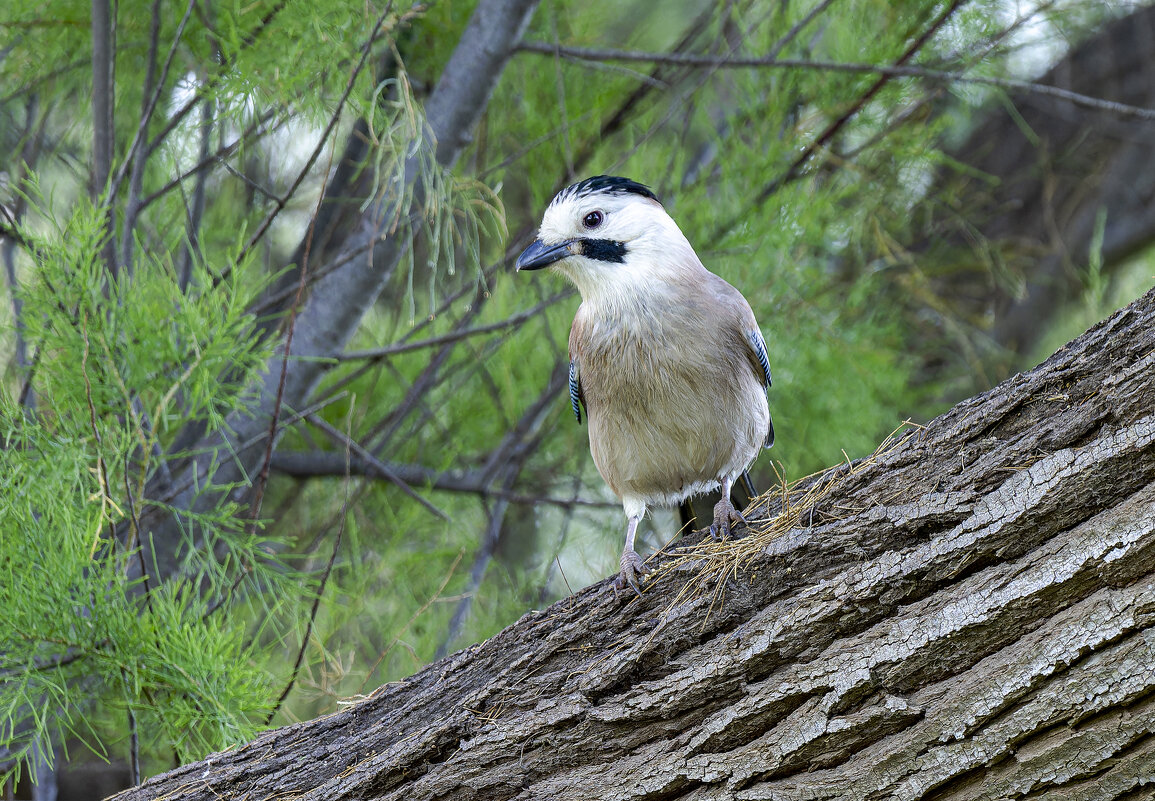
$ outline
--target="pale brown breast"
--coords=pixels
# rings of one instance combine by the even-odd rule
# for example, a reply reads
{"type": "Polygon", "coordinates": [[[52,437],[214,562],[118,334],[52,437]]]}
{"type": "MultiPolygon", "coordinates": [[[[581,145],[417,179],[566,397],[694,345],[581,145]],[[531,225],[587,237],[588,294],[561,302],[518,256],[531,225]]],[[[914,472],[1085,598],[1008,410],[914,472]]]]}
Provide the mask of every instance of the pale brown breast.
{"type": "Polygon", "coordinates": [[[588,414],[591,452],[601,475],[619,496],[632,495],[654,504],[671,504],[745,468],[757,455],[768,429],[769,419],[764,390],[751,365],[744,333],[736,327],[735,315],[707,316],[718,305],[705,303],[698,296],[682,297],[655,297],[638,309],[597,308],[583,303],[574,321],[570,339],[571,356],[579,360],[580,378],[588,414]]]}

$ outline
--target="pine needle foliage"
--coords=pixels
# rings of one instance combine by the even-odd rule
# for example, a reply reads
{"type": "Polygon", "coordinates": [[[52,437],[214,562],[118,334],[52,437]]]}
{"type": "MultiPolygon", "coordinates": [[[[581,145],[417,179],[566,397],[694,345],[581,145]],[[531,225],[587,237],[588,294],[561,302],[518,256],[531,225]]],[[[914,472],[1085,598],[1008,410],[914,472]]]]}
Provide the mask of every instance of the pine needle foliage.
{"type": "MultiPolygon", "coordinates": [[[[274,2],[231,6],[175,2],[114,4],[111,120],[94,117],[90,3],[28,3],[17,0],[0,17],[12,43],[0,61],[5,143],[17,157],[5,163],[3,235],[11,283],[4,341],[24,348],[29,358],[5,371],[1,394],[0,503],[0,786],[27,773],[33,754],[71,748],[145,763],[145,771],[241,743],[267,723],[287,682],[299,675],[293,659],[315,621],[311,608],[331,572],[311,548],[317,532],[265,527],[282,503],[275,486],[265,507],[251,482],[192,486],[194,495],[221,499],[207,508],[177,509],[185,532],[176,575],[156,582],[157,565],[147,563],[149,519],[168,513],[168,499],[149,488],[187,458],[219,465],[239,457],[228,446],[204,452],[195,444],[215,436],[226,444],[237,413],[249,406],[284,334],[289,303],[275,283],[294,268],[286,256],[306,236],[340,143],[362,119],[371,155],[359,168],[361,212],[374,207],[383,237],[420,243],[405,246],[389,326],[409,324],[449,286],[483,286],[481,241],[500,242],[504,223],[501,199],[483,182],[451,172],[434,160],[434,145],[396,43],[426,11],[410,3],[328,3],[321,9],[274,2]],[[91,182],[92,132],[104,125],[113,136],[113,162],[102,187],[91,182]]],[[[337,561],[331,576],[338,601],[378,582],[370,555],[337,561]]],[[[357,519],[338,520],[318,501],[320,512],[361,551],[357,519]]],[[[360,410],[354,405],[317,404],[328,417],[360,410]]],[[[299,425],[297,410],[285,408],[283,428],[299,425]]],[[[321,649],[324,664],[340,665],[340,654],[321,649]]],[[[428,568],[419,554],[407,568],[412,574],[428,568]]],[[[337,608],[325,607],[315,619],[323,627],[337,608]]],[[[300,686],[308,688],[313,664],[305,662],[300,686]]],[[[398,653],[413,651],[390,629],[398,653]]]]}
{"type": "Polygon", "coordinates": [[[33,239],[38,272],[21,290],[28,321],[26,332],[37,352],[35,382],[40,408],[20,407],[15,384],[0,392],[0,572],[0,724],[10,756],[5,776],[19,777],[33,742],[75,740],[102,754],[108,749],[95,721],[130,715],[147,746],[185,759],[243,741],[259,726],[271,702],[271,674],[254,653],[247,621],[228,612],[238,561],[248,565],[247,585],[271,590],[293,579],[268,558],[267,544],[247,536],[232,504],[198,517],[197,526],[212,531],[222,548],[189,550],[186,578],[157,586],[123,581],[132,560],[140,559],[135,523],[145,511],[142,486],[171,442],[174,424],[197,420],[208,429],[223,425],[225,412],[240,401],[250,378],[268,354],[246,333],[252,327],[242,270],[214,286],[210,275],[199,273],[193,291],[182,291],[171,264],[155,254],[132,274],[110,279],[99,257],[104,231],[102,212],[81,200],[59,227],[33,239]],[[215,553],[228,553],[228,562],[217,561],[215,553]],[[129,535],[114,534],[123,523],[129,535]]]}

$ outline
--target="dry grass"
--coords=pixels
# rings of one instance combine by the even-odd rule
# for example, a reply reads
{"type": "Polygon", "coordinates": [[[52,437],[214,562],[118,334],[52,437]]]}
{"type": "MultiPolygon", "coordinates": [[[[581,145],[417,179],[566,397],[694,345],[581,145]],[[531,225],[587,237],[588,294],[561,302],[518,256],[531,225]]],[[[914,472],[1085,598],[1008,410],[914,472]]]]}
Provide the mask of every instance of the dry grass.
{"type": "Polygon", "coordinates": [[[867,470],[901,441],[905,431],[921,428],[908,420],[883,440],[871,455],[856,461],[850,459],[819,472],[788,482],[774,466],[779,483],[750,503],[749,510],[779,509],[773,516],[758,518],[745,514],[750,522],[743,537],[719,541],[707,538],[674,554],[662,562],[654,578],[673,572],[693,572],[671,604],[671,608],[700,598],[708,591],[712,591],[711,610],[720,602],[728,580],[737,578],[741,572],[750,568],[755,561],[774,551],[776,543],[792,530],[812,527],[818,514],[824,521],[838,516],[837,509],[818,511],[823,501],[850,479],[867,470]]]}

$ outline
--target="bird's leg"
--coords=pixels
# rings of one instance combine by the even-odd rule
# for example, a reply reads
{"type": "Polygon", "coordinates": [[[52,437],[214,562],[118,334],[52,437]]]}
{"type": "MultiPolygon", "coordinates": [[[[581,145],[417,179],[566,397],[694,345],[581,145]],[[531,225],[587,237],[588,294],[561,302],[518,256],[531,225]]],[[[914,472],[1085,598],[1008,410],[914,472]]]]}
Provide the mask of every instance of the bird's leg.
{"type": "Polygon", "coordinates": [[[641,592],[639,576],[650,572],[634,549],[634,544],[637,528],[641,518],[641,513],[629,518],[624,549],[620,561],[620,573],[615,582],[615,591],[628,585],[641,597],[641,592]]]}
{"type": "Polygon", "coordinates": [[[732,524],[743,523],[747,522],[743,516],[733,505],[731,499],[732,479],[725,476],[722,480],[722,495],[720,501],[715,505],[713,522],[709,529],[712,538],[716,540],[729,538],[732,524]]]}

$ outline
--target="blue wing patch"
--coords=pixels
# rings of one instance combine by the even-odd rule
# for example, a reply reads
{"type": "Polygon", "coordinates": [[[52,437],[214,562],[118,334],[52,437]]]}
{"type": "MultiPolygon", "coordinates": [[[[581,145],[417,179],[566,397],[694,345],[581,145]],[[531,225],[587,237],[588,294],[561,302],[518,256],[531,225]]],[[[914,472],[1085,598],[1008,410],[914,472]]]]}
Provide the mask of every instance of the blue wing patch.
{"type": "Polygon", "coordinates": [[[772,383],[771,370],[769,362],[764,339],[760,331],[756,329],[748,332],[748,340],[753,350],[762,369],[764,377],[764,385],[769,388],[772,383]]]}
{"type": "MultiPolygon", "coordinates": [[[[756,329],[748,332],[747,337],[761,367],[764,379],[764,385],[768,390],[772,383],[771,371],[764,339],[760,331],[756,329]]],[[[775,434],[772,419],[769,424],[769,429],[763,447],[768,449],[774,444],[775,434]]]]}
{"type": "Polygon", "coordinates": [[[569,395],[573,412],[579,424],[582,422],[582,406],[584,402],[582,395],[580,384],[578,363],[576,359],[571,359],[569,365],[569,395]]]}

